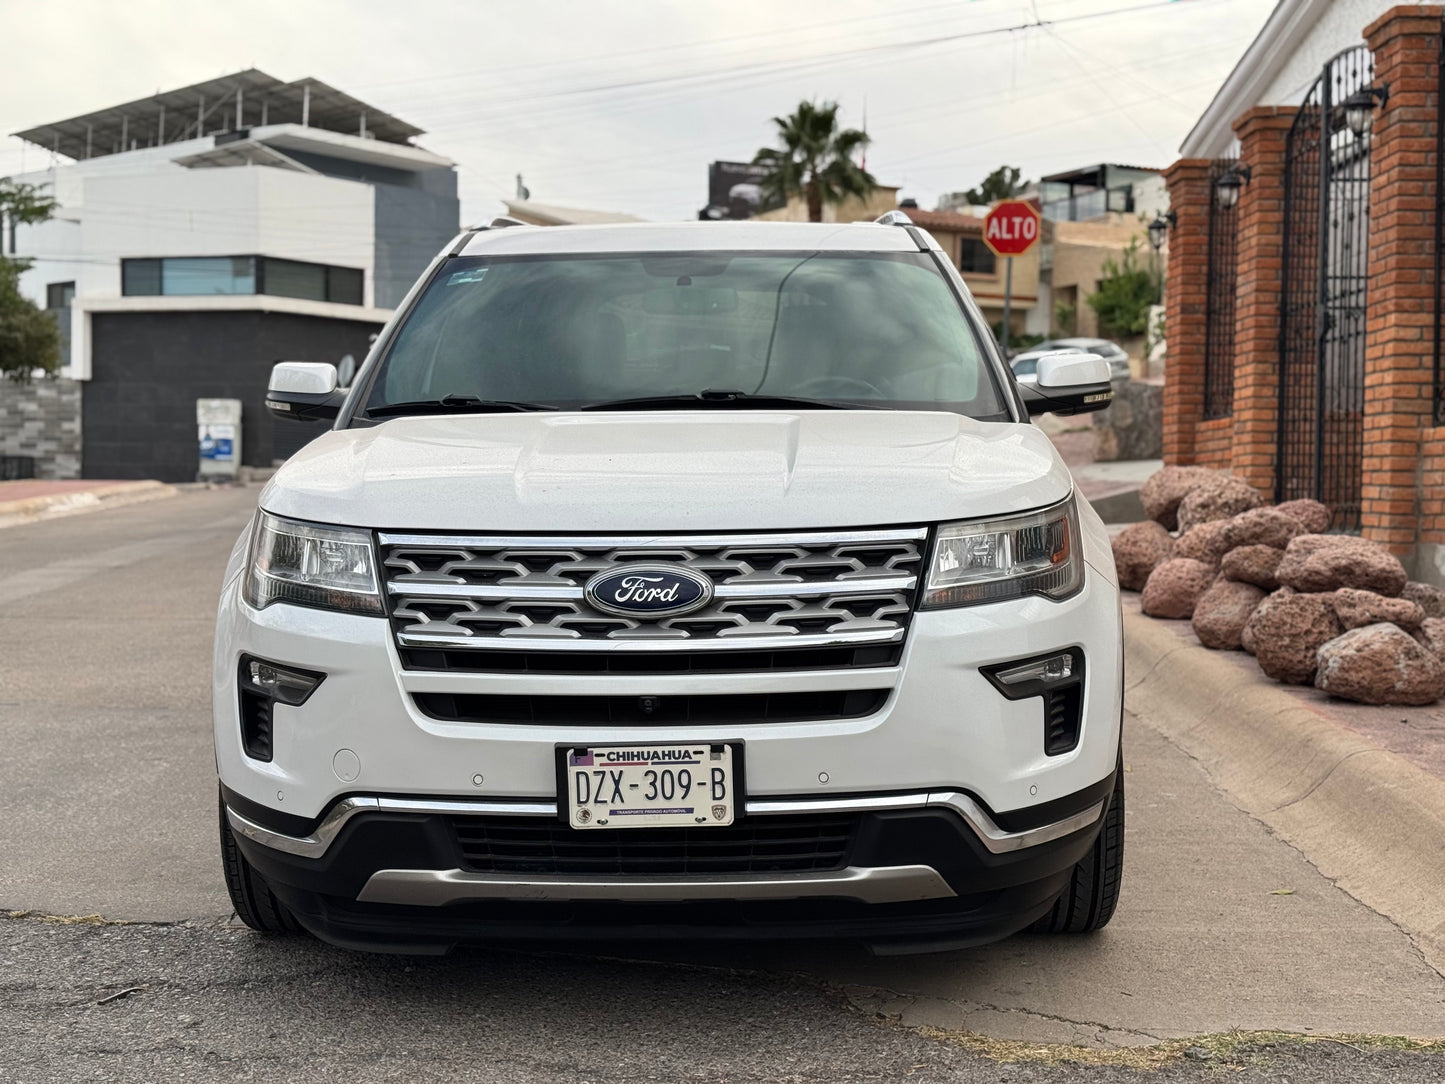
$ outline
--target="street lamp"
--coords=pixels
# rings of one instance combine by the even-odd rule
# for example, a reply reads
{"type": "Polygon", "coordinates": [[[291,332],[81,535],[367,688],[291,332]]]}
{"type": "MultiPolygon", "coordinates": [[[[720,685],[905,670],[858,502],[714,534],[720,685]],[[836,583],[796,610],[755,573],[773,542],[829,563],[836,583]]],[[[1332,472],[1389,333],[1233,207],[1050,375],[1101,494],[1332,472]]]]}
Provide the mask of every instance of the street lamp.
{"type": "Polygon", "coordinates": [[[1371,86],[1363,87],[1349,96],[1343,104],[1346,125],[1357,138],[1363,138],[1371,130],[1376,104],[1384,105],[1388,99],[1388,85],[1383,85],[1378,87],[1371,86]]]}
{"type": "Polygon", "coordinates": [[[1147,226],[1147,232],[1150,244],[1156,252],[1162,248],[1167,239],[1169,231],[1177,221],[1177,213],[1171,210],[1160,214],[1147,226]]]}
{"type": "Polygon", "coordinates": [[[1251,167],[1235,164],[1227,169],[1222,175],[1217,178],[1214,185],[1216,203],[1222,209],[1228,210],[1236,205],[1241,189],[1251,179],[1251,167]]]}

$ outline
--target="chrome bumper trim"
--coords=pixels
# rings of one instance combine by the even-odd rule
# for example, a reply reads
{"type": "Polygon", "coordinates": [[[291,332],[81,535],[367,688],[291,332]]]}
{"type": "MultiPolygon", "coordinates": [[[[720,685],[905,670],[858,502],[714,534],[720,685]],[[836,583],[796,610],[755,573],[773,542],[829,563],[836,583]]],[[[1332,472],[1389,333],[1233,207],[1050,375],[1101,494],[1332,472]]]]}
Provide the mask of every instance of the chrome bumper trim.
{"type": "Polygon", "coordinates": [[[533,875],[528,877],[449,870],[387,869],[373,874],[357,897],[357,902],[436,907],[470,900],[607,900],[630,901],[757,900],[808,897],[837,897],[875,904],[948,898],[955,895],[943,877],[929,865],[853,867],[827,872],[657,877],[578,878],[560,875],[533,875]]]}
{"type": "Polygon", "coordinates": [[[459,800],[432,801],[381,797],[350,797],[338,802],[309,836],[295,837],[276,832],[246,818],[228,806],[226,812],[233,831],[255,842],[286,853],[313,859],[321,858],[345,825],[356,814],[364,812],[389,812],[415,814],[473,815],[480,814],[525,817],[556,817],[557,809],[555,801],[494,802],[459,800]]]}
{"type": "MultiPolygon", "coordinates": [[[[754,799],[744,804],[748,816],[934,808],[947,808],[963,819],[986,849],[997,855],[1040,845],[1094,825],[1104,813],[1104,801],[1063,820],[1018,832],[1004,831],[969,795],[955,791],[933,791],[833,799],[754,799]]],[[[485,815],[556,818],[558,809],[555,800],[498,801],[375,797],[349,797],[336,804],[309,837],[292,837],[261,826],[227,807],[227,815],[233,831],[255,842],[283,852],[311,859],[321,858],[348,821],[359,812],[387,812],[408,814],[485,815]]]]}

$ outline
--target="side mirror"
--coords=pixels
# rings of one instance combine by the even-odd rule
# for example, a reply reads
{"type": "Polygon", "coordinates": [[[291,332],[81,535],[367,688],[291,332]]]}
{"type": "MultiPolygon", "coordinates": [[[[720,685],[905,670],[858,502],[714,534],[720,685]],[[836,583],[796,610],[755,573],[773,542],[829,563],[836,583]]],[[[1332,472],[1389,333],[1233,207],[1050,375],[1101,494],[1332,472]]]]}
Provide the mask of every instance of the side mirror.
{"type": "Polygon", "coordinates": [[[269,411],[276,417],[298,420],[313,420],[336,418],[346,394],[338,388],[338,374],[335,366],[323,363],[297,362],[280,362],[273,367],[265,402],[269,411]]]}
{"type": "Polygon", "coordinates": [[[1037,364],[1037,377],[1035,385],[1020,387],[1030,416],[1048,413],[1069,415],[1100,410],[1110,406],[1113,396],[1108,363],[1100,356],[1073,352],[1061,352],[1040,357],[1037,364]]]}

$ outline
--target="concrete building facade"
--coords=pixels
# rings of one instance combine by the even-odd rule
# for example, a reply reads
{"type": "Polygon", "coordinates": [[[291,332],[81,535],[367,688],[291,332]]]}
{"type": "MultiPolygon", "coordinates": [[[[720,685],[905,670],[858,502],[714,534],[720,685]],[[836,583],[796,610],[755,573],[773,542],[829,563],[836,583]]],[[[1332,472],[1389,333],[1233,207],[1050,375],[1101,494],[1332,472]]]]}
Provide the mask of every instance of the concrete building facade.
{"type": "MultiPolygon", "coordinates": [[[[254,69],[15,133],[52,156],[48,168],[17,176],[59,201],[51,221],[14,229],[9,254],[34,261],[21,280],[24,293],[56,315],[65,339],[60,376],[80,384],[82,411],[80,470],[84,476],[187,479],[195,474],[195,399],[233,396],[244,400],[245,464],[264,467],[291,451],[299,433],[273,440],[262,403],[267,375],[275,360],[357,361],[430,259],[459,229],[459,208],[453,163],[414,144],[420,130],[316,80],[281,81],[254,69]]],[[[58,459],[36,473],[70,473],[58,459]]]]}

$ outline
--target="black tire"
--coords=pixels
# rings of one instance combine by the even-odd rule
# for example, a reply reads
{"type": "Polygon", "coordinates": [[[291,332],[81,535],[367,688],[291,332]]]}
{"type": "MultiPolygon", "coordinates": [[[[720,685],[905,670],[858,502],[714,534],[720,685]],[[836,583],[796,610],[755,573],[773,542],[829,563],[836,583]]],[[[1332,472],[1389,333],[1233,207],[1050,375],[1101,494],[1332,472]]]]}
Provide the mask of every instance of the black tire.
{"type": "Polygon", "coordinates": [[[1049,912],[1030,927],[1031,933],[1076,934],[1097,931],[1108,924],[1115,910],[1121,887],[1124,857],[1125,802],[1123,761],[1116,770],[1116,783],[1105,820],[1093,848],[1074,868],[1068,886],[1049,912]]]}
{"type": "Polygon", "coordinates": [[[223,871],[227,889],[236,914],[244,924],[254,930],[271,934],[294,934],[304,932],[290,912],[275,896],[267,882],[250,864],[240,852],[228,821],[224,800],[220,801],[219,828],[223,871]]]}

